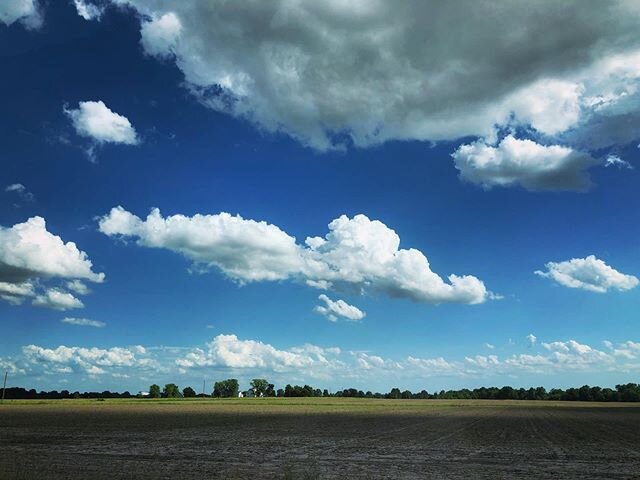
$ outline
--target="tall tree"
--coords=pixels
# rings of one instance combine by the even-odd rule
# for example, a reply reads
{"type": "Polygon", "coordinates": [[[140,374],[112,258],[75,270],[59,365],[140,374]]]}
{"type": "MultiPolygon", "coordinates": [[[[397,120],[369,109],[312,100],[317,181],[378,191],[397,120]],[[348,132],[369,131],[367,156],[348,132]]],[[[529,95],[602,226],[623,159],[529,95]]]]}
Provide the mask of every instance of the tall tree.
{"type": "Polygon", "coordinates": [[[170,383],[165,385],[163,392],[163,396],[166,398],[177,398],[181,396],[179,388],[176,384],[170,383]]]}
{"type": "Polygon", "coordinates": [[[186,398],[191,398],[196,397],[196,393],[194,389],[192,387],[188,386],[183,389],[183,396],[186,398]]]}
{"type": "Polygon", "coordinates": [[[250,381],[250,385],[253,390],[256,397],[265,396],[269,385],[268,381],[265,379],[256,378],[250,381]]]}
{"type": "Polygon", "coordinates": [[[152,398],[159,398],[161,397],[161,393],[160,386],[156,384],[152,384],[149,388],[149,397],[152,398]]]}
{"type": "Polygon", "coordinates": [[[214,383],[213,397],[221,397],[225,398],[238,396],[239,386],[237,379],[229,379],[221,381],[214,383]]]}

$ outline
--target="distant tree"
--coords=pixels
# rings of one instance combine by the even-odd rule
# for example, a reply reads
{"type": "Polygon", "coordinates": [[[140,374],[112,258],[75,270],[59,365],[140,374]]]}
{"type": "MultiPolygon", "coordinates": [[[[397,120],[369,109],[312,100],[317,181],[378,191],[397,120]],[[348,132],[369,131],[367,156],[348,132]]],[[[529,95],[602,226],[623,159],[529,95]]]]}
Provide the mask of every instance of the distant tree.
{"type": "Polygon", "coordinates": [[[387,393],[387,398],[393,399],[397,399],[401,398],[401,393],[399,389],[400,388],[392,388],[388,395],[387,393]]]}
{"type": "Polygon", "coordinates": [[[570,388],[565,391],[565,394],[562,399],[564,400],[573,401],[577,401],[579,398],[579,393],[578,389],[574,388],[570,388]]]}
{"type": "Polygon", "coordinates": [[[549,391],[546,398],[549,400],[565,400],[565,392],[561,389],[554,388],[549,391]]]}
{"type": "Polygon", "coordinates": [[[278,397],[284,397],[285,395],[285,391],[281,388],[277,390],[276,395],[278,397]]]}
{"type": "Polygon", "coordinates": [[[285,397],[308,397],[321,396],[323,391],[314,388],[308,385],[300,386],[298,385],[292,386],[288,383],[285,388],[283,393],[285,397]]]}
{"type": "Polygon", "coordinates": [[[222,398],[237,397],[239,390],[239,384],[237,379],[227,379],[219,382],[215,382],[212,396],[215,397],[222,398]]]}
{"type": "Polygon", "coordinates": [[[588,385],[584,385],[578,389],[578,399],[581,401],[589,401],[593,400],[591,393],[591,387],[588,385]]]}
{"type": "Polygon", "coordinates": [[[265,379],[256,378],[250,381],[250,385],[256,397],[265,396],[269,385],[268,381],[265,379]]]}
{"type": "Polygon", "coordinates": [[[401,398],[404,399],[411,399],[412,397],[412,392],[408,390],[406,390],[401,393],[401,398]]]}
{"type": "Polygon", "coordinates": [[[265,397],[275,397],[276,395],[275,388],[273,384],[268,384],[268,385],[264,394],[265,397]]]}
{"type": "Polygon", "coordinates": [[[415,398],[422,399],[428,399],[429,397],[429,395],[427,391],[423,389],[423,390],[416,394],[415,397],[415,398]]]}
{"type": "Polygon", "coordinates": [[[513,388],[510,386],[503,386],[499,391],[496,398],[499,399],[504,400],[508,400],[517,399],[517,395],[513,388]]]}
{"type": "Polygon", "coordinates": [[[322,393],[322,396],[325,397],[329,397],[329,391],[326,389],[324,389],[322,393]]]}
{"type": "Polygon", "coordinates": [[[636,402],[640,401],[640,385],[633,383],[624,384],[616,385],[617,395],[619,401],[630,402],[636,402]]]}
{"type": "Polygon", "coordinates": [[[177,398],[181,396],[181,394],[179,388],[176,384],[170,383],[165,385],[163,392],[163,397],[168,398],[177,398]]]}
{"type": "Polygon", "coordinates": [[[191,398],[196,397],[196,393],[194,389],[192,387],[188,386],[183,389],[183,396],[186,398],[191,398]]]}
{"type": "Polygon", "coordinates": [[[152,384],[149,388],[149,397],[152,398],[160,398],[161,396],[161,391],[159,385],[155,384],[152,384]]]}

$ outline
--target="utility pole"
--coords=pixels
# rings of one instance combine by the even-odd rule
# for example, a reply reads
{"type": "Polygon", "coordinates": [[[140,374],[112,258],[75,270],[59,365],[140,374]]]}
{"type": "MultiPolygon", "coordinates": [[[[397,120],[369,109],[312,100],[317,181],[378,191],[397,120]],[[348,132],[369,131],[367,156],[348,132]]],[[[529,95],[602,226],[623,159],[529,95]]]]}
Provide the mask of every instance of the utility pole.
{"type": "Polygon", "coordinates": [[[4,381],[3,386],[2,395],[2,399],[1,400],[3,404],[5,397],[6,385],[8,373],[8,371],[5,371],[4,381]]]}

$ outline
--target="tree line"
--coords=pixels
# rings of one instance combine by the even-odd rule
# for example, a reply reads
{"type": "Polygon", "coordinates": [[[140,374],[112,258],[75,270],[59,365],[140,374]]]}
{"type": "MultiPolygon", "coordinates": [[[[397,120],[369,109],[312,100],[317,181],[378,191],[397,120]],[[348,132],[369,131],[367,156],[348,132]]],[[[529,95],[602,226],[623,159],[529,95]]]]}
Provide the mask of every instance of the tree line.
{"type": "Polygon", "coordinates": [[[166,384],[163,388],[156,384],[151,385],[148,392],[133,394],[127,391],[121,393],[108,391],[100,392],[40,391],[18,387],[6,388],[5,399],[17,399],[130,398],[140,397],[151,398],[186,398],[203,397],[226,398],[238,397],[241,393],[245,396],[258,397],[337,397],[391,399],[477,399],[500,400],[556,400],[563,401],[640,402],[640,385],[635,383],[619,384],[614,389],[587,385],[577,388],[560,389],[556,388],[547,390],[543,387],[525,389],[508,386],[499,387],[484,387],[473,389],[449,390],[430,393],[425,390],[414,392],[392,388],[388,393],[377,393],[351,388],[331,392],[326,389],[322,390],[308,385],[301,386],[288,384],[283,388],[277,389],[265,379],[256,378],[251,381],[249,389],[241,392],[239,383],[237,379],[228,379],[215,382],[213,390],[210,394],[197,393],[190,385],[182,389],[173,383],[166,384]]]}

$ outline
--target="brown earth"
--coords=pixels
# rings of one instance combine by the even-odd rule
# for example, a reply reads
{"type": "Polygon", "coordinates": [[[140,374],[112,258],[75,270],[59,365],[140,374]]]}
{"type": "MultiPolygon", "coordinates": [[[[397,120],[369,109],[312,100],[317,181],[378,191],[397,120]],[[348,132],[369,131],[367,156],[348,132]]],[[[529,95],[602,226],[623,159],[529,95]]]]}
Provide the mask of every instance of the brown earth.
{"type": "Polygon", "coordinates": [[[392,478],[509,479],[518,478],[607,479],[640,478],[640,407],[558,405],[541,402],[475,402],[435,403],[417,400],[409,404],[373,399],[362,408],[339,408],[300,403],[262,407],[257,400],[244,405],[188,402],[168,404],[150,403],[146,405],[103,402],[73,404],[73,400],[41,405],[24,403],[0,405],[0,479],[19,479],[212,478],[392,478]]]}

